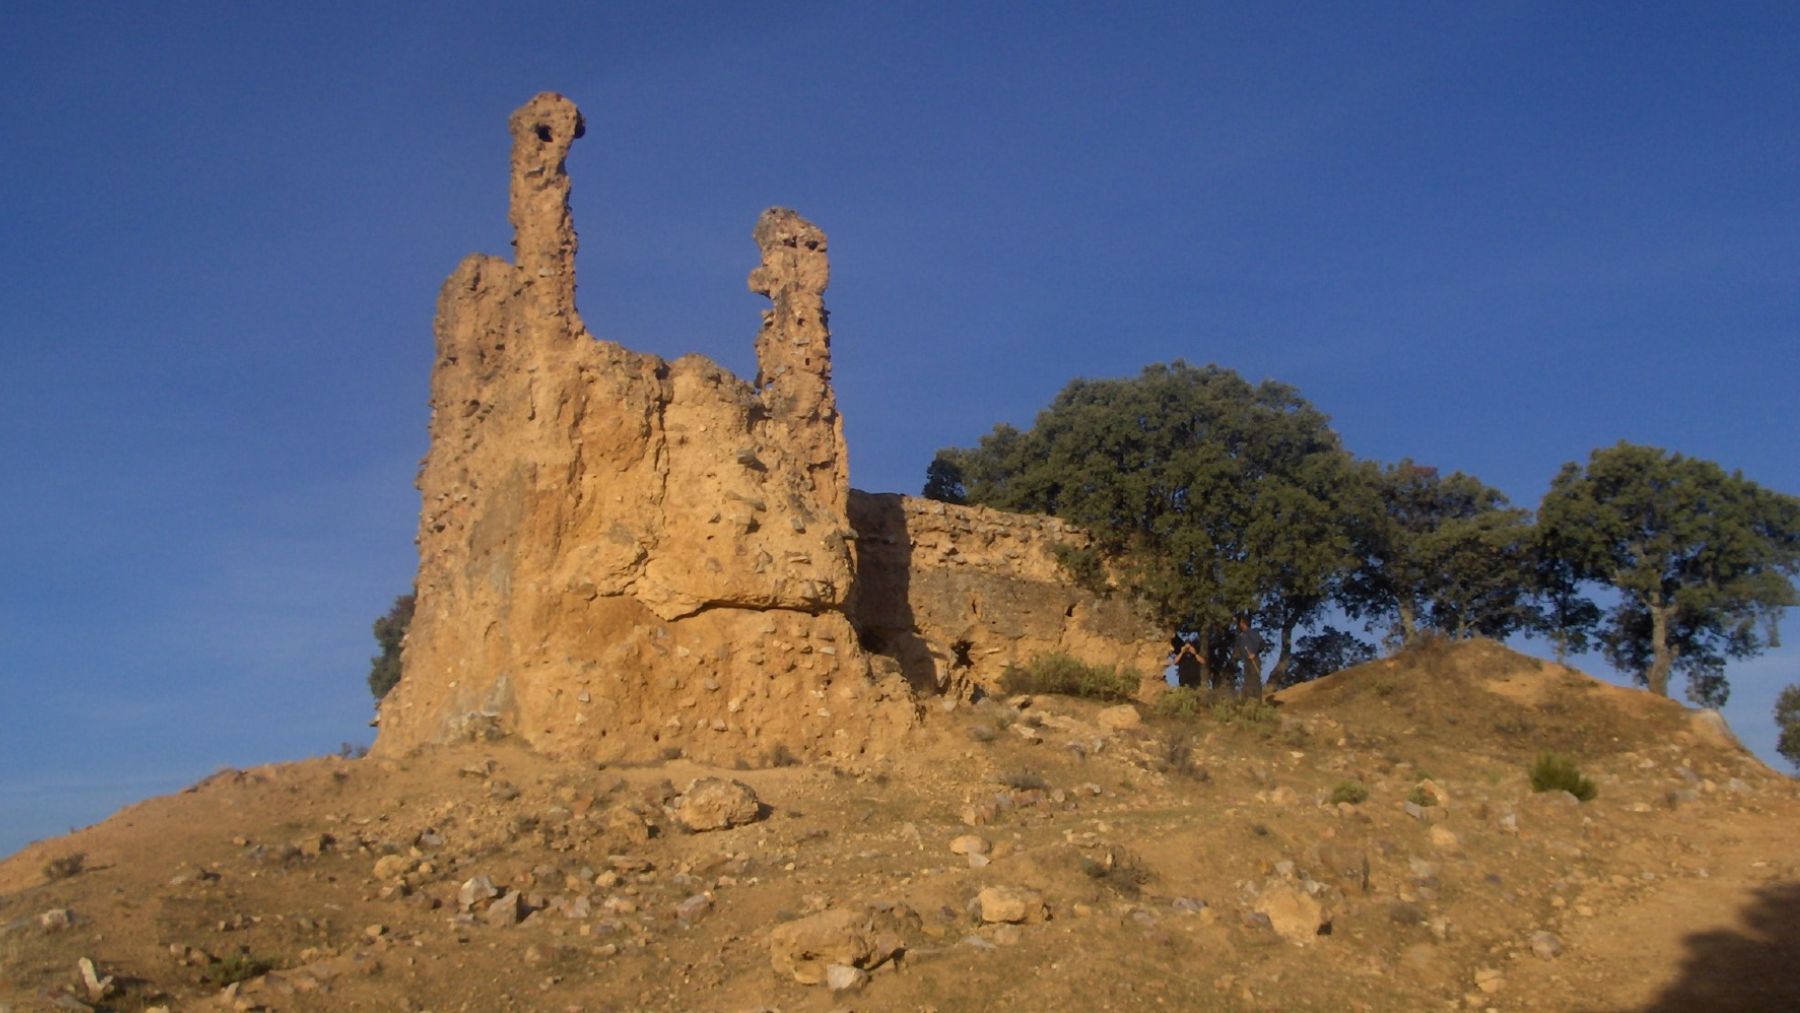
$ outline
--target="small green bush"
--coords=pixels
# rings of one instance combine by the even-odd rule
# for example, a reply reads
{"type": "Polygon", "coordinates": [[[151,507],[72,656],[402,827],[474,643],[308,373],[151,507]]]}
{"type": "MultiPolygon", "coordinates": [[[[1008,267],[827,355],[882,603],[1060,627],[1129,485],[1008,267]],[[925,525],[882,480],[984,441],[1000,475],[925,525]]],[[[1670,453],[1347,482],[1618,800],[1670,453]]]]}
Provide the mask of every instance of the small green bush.
{"type": "Polygon", "coordinates": [[[1212,716],[1221,723],[1270,724],[1275,720],[1276,714],[1274,706],[1259,699],[1244,700],[1232,698],[1216,701],[1211,707],[1212,716]]]}
{"type": "Polygon", "coordinates": [[[1165,717],[1185,719],[1195,719],[1206,707],[1206,694],[1201,690],[1191,687],[1173,687],[1156,699],[1153,709],[1155,714],[1165,717]]]}
{"type": "Polygon", "coordinates": [[[1578,766],[1572,758],[1547,752],[1539,756],[1529,769],[1529,776],[1534,791],[1541,792],[1562,790],[1568,792],[1582,802],[1590,801],[1597,796],[1597,787],[1591,779],[1583,776],[1578,766]]]}
{"type": "Polygon", "coordinates": [[[1006,694],[1055,694],[1113,701],[1131,700],[1137,691],[1138,680],[1135,674],[1098,666],[1087,665],[1067,655],[1051,653],[1035,656],[1023,665],[1008,665],[1000,677],[1000,687],[1006,694]]]}
{"type": "Polygon", "coordinates": [[[1437,804],[1437,797],[1422,785],[1418,785],[1407,795],[1407,801],[1421,807],[1429,807],[1437,804]]]}
{"type": "Polygon", "coordinates": [[[1367,788],[1357,781],[1344,781],[1337,784],[1332,791],[1329,800],[1333,805],[1341,803],[1359,804],[1366,801],[1369,793],[1367,788]]]}

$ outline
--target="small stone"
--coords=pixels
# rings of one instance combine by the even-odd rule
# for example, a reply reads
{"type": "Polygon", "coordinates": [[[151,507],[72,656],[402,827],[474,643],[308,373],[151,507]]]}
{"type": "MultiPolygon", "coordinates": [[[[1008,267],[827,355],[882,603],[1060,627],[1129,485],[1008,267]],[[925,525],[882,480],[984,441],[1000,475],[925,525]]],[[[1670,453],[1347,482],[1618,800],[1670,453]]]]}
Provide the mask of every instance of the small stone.
{"type": "Polygon", "coordinates": [[[510,801],[518,798],[522,791],[509,781],[492,781],[489,786],[489,795],[497,801],[510,801]]]}
{"type": "Polygon", "coordinates": [[[52,908],[42,913],[38,919],[40,927],[47,932],[58,931],[69,928],[73,921],[72,913],[67,908],[52,908]]]}
{"type": "Polygon", "coordinates": [[[517,924],[524,916],[524,907],[521,895],[518,890],[512,890],[490,903],[482,916],[485,923],[494,927],[507,927],[517,924]]]}
{"type": "Polygon", "coordinates": [[[993,886],[982,889],[974,900],[981,920],[985,923],[1014,923],[1043,921],[1049,916],[1041,895],[1033,891],[1022,888],[1004,886],[993,886]]]}
{"type": "Polygon", "coordinates": [[[1280,805],[1293,805],[1297,799],[1297,793],[1289,786],[1279,786],[1268,793],[1268,800],[1271,804],[1280,805]]]}
{"type": "Polygon", "coordinates": [[[1456,833],[1443,825],[1439,824],[1431,827],[1429,834],[1430,843],[1437,848],[1450,851],[1456,850],[1460,845],[1460,839],[1456,833]]]}
{"type": "Polygon", "coordinates": [[[458,902],[461,910],[469,911],[499,895],[499,891],[489,876],[481,875],[469,879],[460,885],[458,893],[458,902]]]}
{"type": "Polygon", "coordinates": [[[700,832],[730,828],[755,821],[761,814],[761,805],[753,790],[740,781],[717,778],[704,778],[693,781],[675,803],[674,818],[689,831],[700,832]]]}
{"type": "Polygon", "coordinates": [[[827,910],[776,926],[770,933],[771,962],[775,970],[803,984],[817,984],[826,980],[831,965],[854,967],[871,966],[878,957],[870,937],[868,915],[842,908],[827,910]]]}
{"type": "Polygon", "coordinates": [[[678,903],[675,908],[675,916],[684,923],[696,921],[704,915],[711,909],[713,903],[710,897],[703,894],[695,894],[678,903]]]}
{"type": "Polygon", "coordinates": [[[1035,744],[1042,741],[1042,734],[1035,727],[1022,723],[1015,723],[1009,727],[1013,733],[1026,742],[1035,744]]]}
{"type": "Polygon", "coordinates": [[[1501,990],[1505,984],[1505,980],[1500,971],[1492,968],[1480,968],[1474,972],[1474,979],[1476,986],[1482,993],[1491,995],[1501,990]]]}
{"type": "Polygon", "coordinates": [[[831,964],[826,967],[826,983],[831,991],[836,992],[849,991],[859,989],[868,982],[868,973],[859,968],[841,964],[831,964]]]}
{"type": "Polygon", "coordinates": [[[84,987],[92,1003],[100,1003],[110,995],[113,989],[114,981],[113,975],[100,976],[92,959],[83,956],[77,963],[84,987]]]}
{"type": "Polygon", "coordinates": [[[985,855],[990,851],[991,845],[987,839],[979,835],[965,834],[954,838],[950,843],[949,847],[952,854],[965,855],[985,855]]]}
{"type": "Polygon", "coordinates": [[[1546,931],[1533,932],[1530,938],[1530,944],[1533,954],[1541,959],[1549,960],[1558,957],[1562,951],[1562,945],[1560,939],[1553,933],[1546,931]]]}
{"type": "Polygon", "coordinates": [[[1112,732],[1117,732],[1139,728],[1142,724],[1142,717],[1137,708],[1130,704],[1122,704],[1104,708],[1097,712],[1096,719],[1100,726],[1112,732]]]}
{"type": "Polygon", "coordinates": [[[978,869],[987,867],[991,862],[990,856],[983,854],[971,853],[966,856],[967,866],[972,869],[978,869]]]}
{"type": "Polygon", "coordinates": [[[395,881],[404,878],[415,866],[415,860],[405,855],[386,855],[376,861],[373,870],[374,877],[381,881],[395,881]]]}

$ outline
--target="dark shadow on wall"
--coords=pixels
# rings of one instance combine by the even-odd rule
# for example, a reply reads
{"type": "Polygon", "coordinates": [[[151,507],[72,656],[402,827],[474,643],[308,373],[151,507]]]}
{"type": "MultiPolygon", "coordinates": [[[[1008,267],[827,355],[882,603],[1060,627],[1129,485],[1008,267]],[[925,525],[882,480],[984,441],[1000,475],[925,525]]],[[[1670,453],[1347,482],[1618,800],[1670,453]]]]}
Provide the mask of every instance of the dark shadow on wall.
{"type": "Polygon", "coordinates": [[[1693,1011],[1800,1011],[1800,882],[1769,884],[1755,893],[1755,900],[1742,911],[1739,931],[1712,931],[1693,934],[1684,941],[1687,949],[1679,978],[1654,1001],[1643,1008],[1642,1013],[1689,1013],[1693,1011]]]}
{"type": "Polygon", "coordinates": [[[856,534],[856,572],[846,611],[864,650],[897,666],[916,694],[935,695],[945,691],[938,677],[938,665],[928,643],[918,634],[911,604],[911,540],[900,494],[874,494],[851,490],[848,508],[849,519],[856,534]]]}

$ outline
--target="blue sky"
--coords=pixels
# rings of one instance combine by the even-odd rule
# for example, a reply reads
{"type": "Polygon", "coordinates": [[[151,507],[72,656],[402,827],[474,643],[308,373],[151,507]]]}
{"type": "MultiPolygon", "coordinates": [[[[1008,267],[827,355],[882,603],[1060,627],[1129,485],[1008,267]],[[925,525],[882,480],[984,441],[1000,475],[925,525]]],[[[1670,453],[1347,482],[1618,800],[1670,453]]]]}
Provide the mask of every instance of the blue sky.
{"type": "MultiPolygon", "coordinates": [[[[755,214],[774,203],[798,208],[832,237],[836,379],[859,488],[916,491],[933,450],[1033,416],[1070,377],[1123,375],[1176,356],[1288,381],[1329,414],[1355,453],[1469,470],[1531,507],[1559,465],[1624,438],[1714,459],[1782,492],[1800,493],[1800,411],[1800,8],[1792,4],[742,4],[448,5],[79,4],[12,1],[0,16],[0,415],[0,573],[0,853],[227,766],[296,758],[367,740],[369,624],[410,583],[435,289],[464,253],[507,253],[505,116],[537,90],[562,91],[582,105],[590,130],[571,155],[583,315],[595,334],[668,356],[696,350],[747,374],[761,300],[745,291],[755,214]]],[[[1800,647],[1732,667],[1734,727],[1772,759],[1772,696],[1800,674],[1800,647]]]]}

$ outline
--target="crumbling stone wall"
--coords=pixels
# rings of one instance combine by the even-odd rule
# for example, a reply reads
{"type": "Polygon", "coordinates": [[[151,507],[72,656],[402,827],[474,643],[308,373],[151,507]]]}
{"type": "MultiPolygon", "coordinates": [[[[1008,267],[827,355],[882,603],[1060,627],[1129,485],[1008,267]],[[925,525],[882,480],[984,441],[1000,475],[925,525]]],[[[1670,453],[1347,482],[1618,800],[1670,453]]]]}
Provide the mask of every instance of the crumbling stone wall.
{"type": "MultiPolygon", "coordinates": [[[[790,210],[764,211],[752,233],[761,255],[749,286],[772,300],[756,340],[758,375],[749,385],[700,355],[667,361],[594,338],[575,309],[575,251],[565,156],[585,127],[573,103],[542,93],[512,115],[511,204],[515,259],[472,255],[446,280],[437,303],[429,449],[417,481],[422,497],[415,613],[404,650],[402,679],[381,705],[376,751],[387,754],[458,736],[511,733],[548,752],[601,759],[647,759],[675,747],[703,761],[752,761],[782,751],[809,758],[889,751],[916,719],[916,699],[898,663],[873,658],[862,643],[901,632],[900,604],[924,622],[913,631],[927,650],[956,626],[918,593],[942,585],[945,600],[1031,609],[1069,594],[992,594],[1002,553],[974,584],[931,562],[928,547],[956,534],[939,521],[920,520],[905,543],[926,569],[899,598],[876,593],[883,561],[896,562],[892,529],[875,526],[873,563],[857,564],[846,451],[830,379],[830,337],[823,296],[829,281],[826,235],[790,210]],[[851,588],[862,579],[869,626],[860,632],[850,621],[851,588]]],[[[1049,628],[1032,618],[1015,643],[1050,642],[1049,628]]],[[[1095,629],[1078,606],[1055,621],[1095,629]]],[[[983,650],[974,668],[984,674],[995,655],[983,650]]],[[[919,689],[949,686],[934,673],[919,689]]]]}
{"type": "Polygon", "coordinates": [[[976,689],[995,690],[1006,667],[1045,653],[1062,653],[1091,664],[1124,667],[1159,681],[1168,651],[1165,638],[1121,596],[1098,597],[1071,583],[1054,556],[1057,545],[1086,546],[1087,535],[1055,518],[1011,513],[896,495],[851,491],[848,516],[857,535],[858,568],[849,610],[867,648],[894,657],[912,684],[923,689],[966,696],[976,689]]]}

